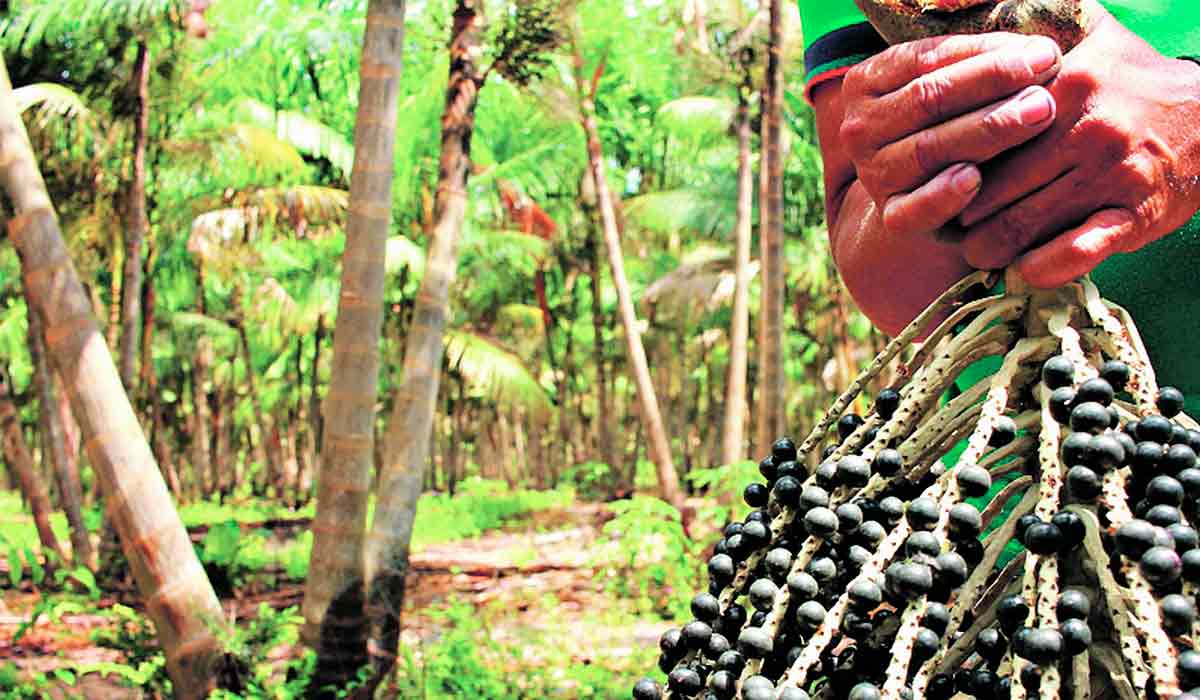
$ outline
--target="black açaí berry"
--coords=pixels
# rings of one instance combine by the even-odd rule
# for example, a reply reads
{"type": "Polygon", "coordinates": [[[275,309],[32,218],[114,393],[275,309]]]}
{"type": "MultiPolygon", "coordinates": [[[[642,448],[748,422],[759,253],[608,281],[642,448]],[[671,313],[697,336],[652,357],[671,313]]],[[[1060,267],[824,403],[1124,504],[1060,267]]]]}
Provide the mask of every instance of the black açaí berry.
{"type": "Polygon", "coordinates": [[[899,451],[891,448],[886,448],[879,451],[876,455],[872,463],[872,468],[875,473],[885,477],[890,477],[895,475],[900,472],[903,467],[903,460],[899,451]]]}
{"type": "Polygon", "coordinates": [[[650,678],[643,678],[636,683],[633,689],[632,694],[633,700],[661,700],[662,696],[662,690],[660,686],[650,678]]]}
{"type": "Polygon", "coordinates": [[[885,421],[890,420],[899,406],[901,398],[900,393],[896,390],[891,388],[887,388],[882,390],[877,394],[874,407],[877,414],[885,421]]]}
{"type": "Polygon", "coordinates": [[[1049,358],[1042,366],[1042,380],[1049,388],[1054,389],[1072,384],[1074,377],[1074,367],[1069,358],[1059,355],[1049,358]]]}

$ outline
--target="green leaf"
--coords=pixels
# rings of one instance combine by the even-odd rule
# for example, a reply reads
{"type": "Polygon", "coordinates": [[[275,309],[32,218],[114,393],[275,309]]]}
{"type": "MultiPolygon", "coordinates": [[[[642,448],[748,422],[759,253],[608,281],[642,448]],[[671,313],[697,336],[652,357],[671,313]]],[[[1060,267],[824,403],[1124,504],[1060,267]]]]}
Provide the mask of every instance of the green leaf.
{"type": "Polygon", "coordinates": [[[31,548],[27,547],[24,550],[25,559],[29,563],[31,571],[31,580],[35,586],[40,586],[45,577],[45,572],[44,568],[31,548]]]}
{"type": "Polygon", "coordinates": [[[69,687],[75,687],[77,679],[74,673],[67,669],[61,668],[53,669],[52,673],[56,679],[69,687]]]}
{"type": "Polygon", "coordinates": [[[241,533],[239,525],[234,519],[211,526],[201,544],[201,559],[206,562],[229,567],[235,563],[241,540],[241,533]]]}
{"type": "Polygon", "coordinates": [[[20,549],[16,546],[10,545],[8,551],[9,575],[10,582],[13,588],[18,588],[23,574],[23,566],[20,549]]]}

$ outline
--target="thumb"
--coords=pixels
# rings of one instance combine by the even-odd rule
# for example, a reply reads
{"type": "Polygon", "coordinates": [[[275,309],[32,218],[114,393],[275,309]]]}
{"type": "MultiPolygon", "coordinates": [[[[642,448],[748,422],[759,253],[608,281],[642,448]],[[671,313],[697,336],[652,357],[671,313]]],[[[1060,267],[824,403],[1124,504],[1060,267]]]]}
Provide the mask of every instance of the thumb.
{"type": "Polygon", "coordinates": [[[1128,210],[1123,208],[1104,209],[1092,215],[1083,225],[1059,235],[1047,243],[1021,256],[1016,263],[1017,272],[1032,286],[1039,288],[1052,288],[1064,285],[1090,272],[1111,255],[1129,250],[1129,241],[1136,239],[1140,229],[1135,216],[1128,210]]]}

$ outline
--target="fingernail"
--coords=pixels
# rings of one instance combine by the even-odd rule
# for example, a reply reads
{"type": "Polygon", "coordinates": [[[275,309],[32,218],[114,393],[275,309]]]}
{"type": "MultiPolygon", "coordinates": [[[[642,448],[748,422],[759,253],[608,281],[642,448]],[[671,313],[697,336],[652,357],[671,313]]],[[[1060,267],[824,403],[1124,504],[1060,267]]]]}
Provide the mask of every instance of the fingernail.
{"type": "Polygon", "coordinates": [[[958,167],[951,177],[951,184],[957,193],[964,195],[969,195],[978,190],[981,184],[981,177],[977,168],[965,164],[958,167]]]}
{"type": "Polygon", "coordinates": [[[1010,108],[1015,110],[1021,124],[1025,126],[1033,126],[1046,122],[1054,116],[1055,110],[1055,105],[1051,96],[1046,90],[1034,87],[1019,95],[1015,102],[1010,108]]]}
{"type": "Polygon", "coordinates": [[[1059,51],[1057,45],[1049,39],[1041,38],[1035,38],[1026,44],[1024,55],[1027,64],[1034,75],[1040,75],[1048,71],[1056,65],[1059,59],[1059,51]]]}

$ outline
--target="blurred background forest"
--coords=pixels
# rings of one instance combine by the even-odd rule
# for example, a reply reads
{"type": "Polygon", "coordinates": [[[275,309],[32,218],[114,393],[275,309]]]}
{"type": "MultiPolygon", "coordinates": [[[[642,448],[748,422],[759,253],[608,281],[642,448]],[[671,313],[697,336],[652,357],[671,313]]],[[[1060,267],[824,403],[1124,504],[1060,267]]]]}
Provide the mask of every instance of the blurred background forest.
{"type": "MultiPolygon", "coordinates": [[[[776,436],[802,433],[885,340],[853,306],[830,260],[823,220],[821,169],[811,112],[804,102],[801,30],[794,4],[748,0],[581,0],[570,2],[407,2],[384,254],[379,369],[369,483],[388,490],[393,441],[422,464],[399,660],[390,685],[402,697],[618,697],[654,665],[656,636],[683,614],[719,527],[748,511],[740,495],[776,436]],[[406,354],[426,330],[429,276],[447,285],[427,437],[405,403],[406,354]],[[452,60],[474,72],[465,139],[446,104],[452,60]],[[456,60],[447,46],[469,11],[476,35],[456,60]],[[446,144],[457,132],[463,180],[446,171],[446,144]],[[466,205],[455,228],[449,201],[466,205]],[[587,117],[599,138],[589,154],[587,117]]],[[[319,482],[340,463],[330,435],[342,262],[357,206],[350,191],[356,160],[388,152],[355,144],[367,0],[13,0],[4,3],[0,40],[19,109],[72,259],[166,486],[231,624],[226,641],[248,664],[235,697],[298,697],[317,663],[301,645],[305,583],[327,555],[312,554],[319,482]]],[[[103,489],[64,389],[48,361],[13,244],[0,244],[0,423],[5,429],[0,516],[4,598],[0,606],[0,697],[59,697],[62,692],[171,694],[163,659],[104,508],[103,489]]]]}

